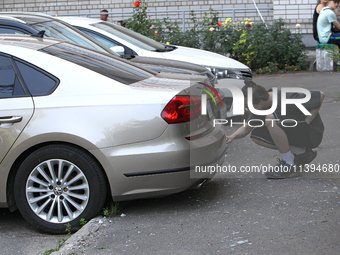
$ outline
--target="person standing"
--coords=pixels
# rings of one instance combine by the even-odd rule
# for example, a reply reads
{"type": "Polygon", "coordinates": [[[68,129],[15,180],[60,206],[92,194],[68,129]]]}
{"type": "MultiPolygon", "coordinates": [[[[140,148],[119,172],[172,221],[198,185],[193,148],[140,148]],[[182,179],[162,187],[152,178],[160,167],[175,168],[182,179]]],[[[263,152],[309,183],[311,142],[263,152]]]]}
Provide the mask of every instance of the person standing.
{"type": "Polygon", "coordinates": [[[100,19],[103,21],[108,21],[108,14],[104,14],[109,12],[105,9],[103,9],[103,11],[102,9],[100,13],[104,13],[100,15],[100,19]]]}
{"type": "Polygon", "coordinates": [[[320,4],[317,4],[314,10],[313,17],[313,36],[316,41],[319,41],[317,30],[317,20],[322,9],[327,6],[328,2],[328,0],[320,0],[319,3],[320,4]]]}
{"type": "Polygon", "coordinates": [[[324,7],[321,11],[319,16],[317,20],[317,30],[318,34],[319,42],[325,44],[334,44],[340,46],[340,33],[334,33],[333,34],[332,29],[333,24],[336,28],[340,30],[340,24],[337,20],[336,14],[335,14],[334,10],[338,10],[340,0],[329,0],[327,7],[324,7]]]}
{"type": "Polygon", "coordinates": [[[120,26],[125,27],[125,22],[123,20],[119,20],[118,22],[117,20],[117,25],[120,26]]]}

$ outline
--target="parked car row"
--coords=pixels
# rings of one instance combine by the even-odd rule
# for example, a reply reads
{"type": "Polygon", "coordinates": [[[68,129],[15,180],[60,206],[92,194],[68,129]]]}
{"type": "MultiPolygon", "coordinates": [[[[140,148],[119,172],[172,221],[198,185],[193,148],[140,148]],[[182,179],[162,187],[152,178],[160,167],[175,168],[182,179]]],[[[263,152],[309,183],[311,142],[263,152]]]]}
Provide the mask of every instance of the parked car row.
{"type": "MultiPolygon", "coordinates": [[[[120,56],[101,43],[77,29],[68,24],[67,23],[51,17],[51,16],[43,14],[21,13],[0,13],[0,33],[11,34],[28,34],[42,37],[45,36],[64,40],[97,50],[108,53],[120,58],[120,56]]],[[[134,62],[139,64],[141,66],[160,72],[172,72],[188,74],[199,74],[207,76],[213,85],[215,82],[215,77],[205,68],[185,62],[177,61],[173,61],[169,64],[164,61],[158,61],[152,58],[139,57],[134,59],[134,62]]]]}
{"type": "Polygon", "coordinates": [[[65,224],[70,224],[73,231],[80,227],[80,219],[88,220],[97,215],[108,197],[116,201],[172,194],[194,187],[215,175],[207,173],[190,174],[194,166],[219,165],[223,163],[226,151],[224,130],[218,125],[213,125],[214,118],[224,118],[227,113],[224,93],[215,86],[221,81],[204,66],[175,60],[135,56],[129,60],[121,58],[107,47],[62,21],[42,14],[16,13],[0,13],[0,207],[8,207],[12,210],[19,209],[25,219],[41,231],[52,233],[65,233],[65,224]],[[207,90],[211,90],[205,104],[202,99],[207,90]]]}
{"type": "Polygon", "coordinates": [[[70,41],[75,43],[121,56],[147,68],[157,71],[164,72],[191,73],[200,73],[210,77],[211,82],[215,84],[216,88],[223,92],[225,96],[223,103],[227,106],[228,113],[226,117],[230,117],[234,116],[232,109],[233,97],[229,88],[230,85],[240,88],[244,87],[244,79],[252,79],[252,70],[243,64],[230,58],[211,52],[179,46],[168,45],[157,42],[133,31],[111,23],[95,19],[75,17],[62,17],[54,18],[48,15],[35,13],[7,13],[0,13],[0,33],[4,33],[37,34],[43,30],[47,36],[70,41]]]}
{"type": "Polygon", "coordinates": [[[216,88],[220,89],[225,95],[225,103],[229,112],[228,117],[233,116],[232,109],[232,95],[227,85],[233,85],[239,88],[244,86],[243,79],[252,79],[252,72],[250,68],[239,62],[233,59],[211,52],[180,46],[169,45],[157,42],[147,37],[126,28],[107,22],[90,18],[78,17],[58,17],[63,20],[100,42],[125,58],[133,58],[136,56],[141,56],[155,58],[160,58],[166,60],[175,60],[183,61],[202,66],[210,70],[215,76],[217,80],[216,88]]]}

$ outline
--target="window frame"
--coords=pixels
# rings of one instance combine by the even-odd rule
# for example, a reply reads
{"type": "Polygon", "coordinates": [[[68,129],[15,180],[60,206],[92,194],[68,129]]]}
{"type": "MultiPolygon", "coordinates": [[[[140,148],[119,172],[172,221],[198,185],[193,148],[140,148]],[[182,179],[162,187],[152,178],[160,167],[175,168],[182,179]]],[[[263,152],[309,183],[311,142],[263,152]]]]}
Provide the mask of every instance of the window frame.
{"type": "MultiPolygon", "coordinates": [[[[11,64],[16,77],[18,80],[22,90],[25,93],[22,95],[17,95],[13,94],[11,97],[1,97],[0,95],[0,99],[7,98],[12,98],[29,97],[46,96],[52,94],[59,85],[60,84],[60,80],[56,77],[48,72],[28,62],[19,58],[6,53],[0,52],[0,57],[4,57],[8,59],[11,64]],[[41,73],[49,78],[55,82],[55,84],[52,88],[48,93],[36,94],[31,92],[25,81],[25,80],[22,75],[19,68],[16,63],[16,61],[27,66],[32,69],[41,73]]],[[[13,92],[14,93],[14,89],[13,92]]]]}
{"type": "Polygon", "coordinates": [[[17,57],[13,56],[12,55],[13,62],[14,62],[17,69],[16,71],[20,74],[20,76],[22,79],[22,85],[28,91],[29,95],[34,97],[41,96],[46,96],[52,94],[60,84],[60,80],[56,77],[48,72],[32,64],[17,57]],[[23,78],[19,68],[16,64],[15,61],[17,61],[25,65],[46,76],[55,82],[55,84],[49,92],[40,94],[33,94],[30,90],[26,83],[24,78],[23,78]]]}

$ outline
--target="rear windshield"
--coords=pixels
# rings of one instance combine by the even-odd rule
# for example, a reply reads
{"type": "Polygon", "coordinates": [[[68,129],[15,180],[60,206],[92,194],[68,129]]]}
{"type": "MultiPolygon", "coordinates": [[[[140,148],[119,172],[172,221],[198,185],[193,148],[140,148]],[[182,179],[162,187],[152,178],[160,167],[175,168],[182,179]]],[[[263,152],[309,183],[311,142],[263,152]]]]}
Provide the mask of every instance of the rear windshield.
{"type": "Polygon", "coordinates": [[[53,45],[39,50],[40,51],[63,59],[79,65],[113,79],[127,85],[143,80],[147,79],[155,75],[156,73],[142,69],[141,69],[134,65],[129,63],[122,59],[114,57],[108,54],[102,54],[98,52],[85,48],[70,44],[65,42],[53,45]]]}

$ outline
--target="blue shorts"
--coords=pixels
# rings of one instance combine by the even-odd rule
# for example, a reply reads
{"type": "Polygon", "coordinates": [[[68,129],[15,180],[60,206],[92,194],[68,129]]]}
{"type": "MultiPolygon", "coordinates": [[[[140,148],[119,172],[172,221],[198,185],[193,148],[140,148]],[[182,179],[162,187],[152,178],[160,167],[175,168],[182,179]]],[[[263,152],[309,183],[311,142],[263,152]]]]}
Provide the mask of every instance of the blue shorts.
{"type": "Polygon", "coordinates": [[[328,42],[326,43],[330,44],[334,44],[340,46],[340,33],[332,33],[330,37],[328,42]]]}

